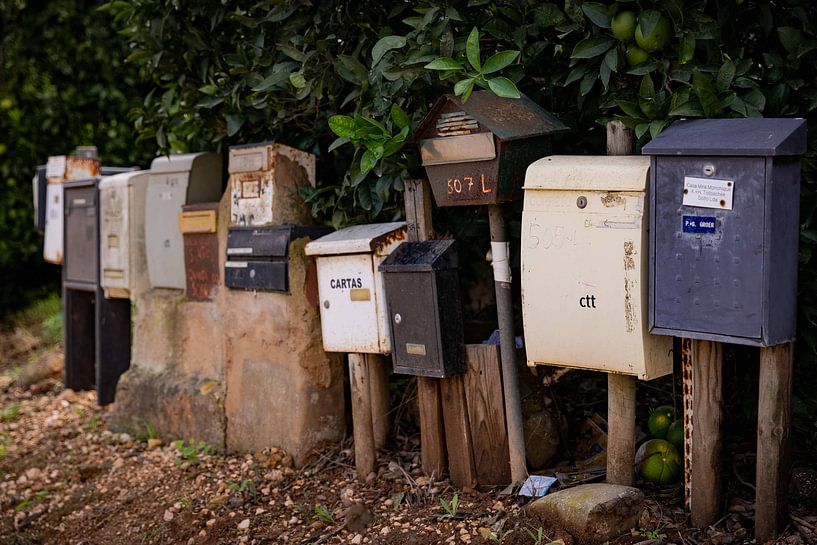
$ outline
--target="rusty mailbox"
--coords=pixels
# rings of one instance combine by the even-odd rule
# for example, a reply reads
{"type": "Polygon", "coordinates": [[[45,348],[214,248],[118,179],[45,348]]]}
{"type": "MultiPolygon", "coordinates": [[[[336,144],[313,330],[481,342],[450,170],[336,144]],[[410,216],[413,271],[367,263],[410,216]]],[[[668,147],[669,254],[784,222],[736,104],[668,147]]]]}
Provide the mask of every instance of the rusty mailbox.
{"type": "Polygon", "coordinates": [[[183,236],[186,285],[185,295],[192,300],[210,300],[214,296],[219,280],[219,246],[217,232],[217,213],[219,206],[219,202],[184,205],[179,216],[179,229],[183,236]]]}
{"type": "Polygon", "coordinates": [[[650,285],[650,329],[653,333],[766,347],[795,339],[796,325],[800,186],[800,157],[806,150],[806,122],[802,119],[742,119],[678,120],[641,150],[651,158],[650,246],[651,254],[650,285]]]}
{"type": "Polygon", "coordinates": [[[550,147],[550,135],[567,129],[562,123],[527,97],[508,99],[498,97],[489,91],[477,91],[464,103],[454,95],[445,95],[439,99],[415,131],[413,141],[419,143],[422,163],[426,170],[437,206],[490,205],[516,200],[522,196],[522,183],[527,166],[535,160],[548,154],[550,147]]]}
{"type": "Polygon", "coordinates": [[[384,260],[379,269],[383,276],[392,342],[392,356],[395,372],[406,374],[440,378],[461,374],[466,370],[464,354],[464,338],[456,247],[454,240],[433,240],[414,242],[404,242],[384,260]]]}
{"type": "Polygon", "coordinates": [[[225,264],[225,285],[230,288],[256,291],[289,292],[289,250],[291,242],[304,237],[315,239],[328,233],[330,228],[286,225],[278,226],[234,228],[229,229],[227,244],[227,260],[225,264]]]}
{"type": "Polygon", "coordinates": [[[76,180],[97,177],[100,173],[99,160],[94,156],[90,156],[91,149],[84,150],[77,149],[85,155],[61,156],[55,156],[49,157],[46,167],[46,206],[44,232],[43,255],[45,261],[56,264],[62,264],[64,251],[64,212],[63,183],[68,180],[76,180]]]}
{"type": "MultiPolygon", "coordinates": [[[[144,226],[145,212],[145,198],[149,171],[138,171],[124,172],[103,177],[99,184],[100,214],[100,283],[106,298],[119,298],[134,299],[148,289],[144,226]]],[[[114,170],[103,167],[102,172],[111,172],[114,170]]]]}
{"type": "Polygon", "coordinates": [[[308,244],[305,248],[306,254],[317,256],[317,270],[323,343],[325,351],[334,352],[386,354],[391,352],[388,316],[382,277],[377,268],[383,261],[407,236],[406,224],[402,222],[387,223],[352,226],[332,233],[308,244]]]}
{"type": "Polygon", "coordinates": [[[184,289],[186,285],[183,238],[178,227],[178,216],[183,205],[217,201],[222,195],[222,160],[219,154],[205,152],[155,157],[151,166],[146,198],[145,224],[148,271],[151,287],[158,288],[184,289]]]}
{"type": "Polygon", "coordinates": [[[263,226],[275,224],[308,224],[312,221],[307,208],[302,205],[302,198],[299,193],[301,187],[315,186],[315,155],[291,147],[273,142],[266,142],[230,147],[228,164],[231,205],[230,226],[263,226]]]}
{"type": "Polygon", "coordinates": [[[113,402],[119,377],[130,365],[130,301],[126,299],[105,299],[100,284],[100,226],[98,177],[64,183],[64,250],[63,285],[65,344],[65,362],[64,379],[66,387],[77,390],[96,387],[98,402],[103,405],[113,402]]]}

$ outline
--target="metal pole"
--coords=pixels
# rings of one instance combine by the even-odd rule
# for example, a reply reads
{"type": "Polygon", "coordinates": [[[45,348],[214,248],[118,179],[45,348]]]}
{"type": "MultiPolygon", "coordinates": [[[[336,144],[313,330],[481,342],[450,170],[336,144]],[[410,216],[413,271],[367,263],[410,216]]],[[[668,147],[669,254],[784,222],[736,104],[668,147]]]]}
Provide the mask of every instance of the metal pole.
{"type": "Polygon", "coordinates": [[[522,483],[528,476],[526,462],[523,422],[516,364],[514,324],[511,287],[511,276],[506,228],[501,209],[497,204],[488,206],[492,253],[492,266],[494,272],[497,312],[500,335],[500,348],[505,408],[512,479],[514,483],[522,483]]]}

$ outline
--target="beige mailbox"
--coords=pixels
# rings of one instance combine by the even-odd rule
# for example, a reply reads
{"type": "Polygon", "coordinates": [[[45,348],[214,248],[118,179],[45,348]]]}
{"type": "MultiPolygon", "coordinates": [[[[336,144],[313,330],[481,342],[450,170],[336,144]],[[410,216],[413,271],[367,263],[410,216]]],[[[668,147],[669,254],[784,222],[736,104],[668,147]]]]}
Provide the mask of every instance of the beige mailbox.
{"type": "Polygon", "coordinates": [[[386,354],[391,352],[391,347],[387,309],[382,274],[377,270],[380,263],[406,238],[407,232],[405,222],[386,223],[354,226],[337,231],[307,244],[305,248],[306,254],[317,256],[317,270],[320,308],[324,350],[329,352],[370,353],[386,354]]]}
{"type": "Polygon", "coordinates": [[[149,171],[132,171],[103,178],[99,183],[100,201],[100,282],[106,298],[126,298],[135,299],[148,288],[146,251],[145,246],[145,202],[149,171]]]}
{"type": "Polygon", "coordinates": [[[315,155],[291,147],[270,142],[230,147],[228,163],[231,204],[230,226],[260,226],[288,224],[306,225],[312,222],[308,208],[304,206],[299,191],[302,187],[315,186],[315,155]]]}
{"type": "Polygon", "coordinates": [[[158,157],[152,162],[146,196],[145,219],[145,228],[148,272],[151,287],[157,288],[184,289],[186,284],[184,264],[183,238],[178,226],[178,218],[183,205],[219,201],[222,191],[222,161],[220,155],[206,152],[158,157]]]}
{"type": "Polygon", "coordinates": [[[666,375],[672,371],[671,337],[649,335],[647,318],[648,262],[646,194],[650,160],[639,156],[552,156],[537,161],[528,167],[524,188],[521,252],[523,316],[528,365],[549,364],[633,375],[646,380],[666,375]]]}

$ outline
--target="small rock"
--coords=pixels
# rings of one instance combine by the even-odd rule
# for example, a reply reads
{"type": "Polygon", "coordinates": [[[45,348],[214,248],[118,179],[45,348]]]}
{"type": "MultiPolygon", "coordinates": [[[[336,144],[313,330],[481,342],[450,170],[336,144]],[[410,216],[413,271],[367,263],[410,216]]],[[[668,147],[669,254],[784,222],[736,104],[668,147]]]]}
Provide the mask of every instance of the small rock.
{"type": "Polygon", "coordinates": [[[206,521],[206,525],[207,527],[211,527],[215,525],[216,521],[215,517],[206,521]]]}
{"type": "Polygon", "coordinates": [[[118,441],[122,444],[126,444],[131,442],[132,438],[129,434],[125,433],[121,433],[118,437],[118,441]]]}
{"type": "Polygon", "coordinates": [[[152,449],[160,447],[162,444],[162,440],[157,438],[149,438],[147,442],[147,449],[152,449]]]}
{"type": "Polygon", "coordinates": [[[39,480],[42,476],[42,472],[39,468],[33,467],[26,470],[25,475],[29,481],[35,481],[39,480]]]}
{"type": "Polygon", "coordinates": [[[207,506],[208,509],[213,510],[217,509],[227,504],[230,498],[229,494],[222,494],[215,496],[208,501],[207,506]]]}
{"type": "Polygon", "coordinates": [[[173,520],[174,516],[173,512],[169,509],[167,509],[164,513],[163,518],[165,522],[169,522],[173,520]]]}
{"type": "Polygon", "coordinates": [[[118,458],[114,461],[112,466],[114,470],[119,469],[124,466],[125,463],[123,458],[118,458]]]}
{"type": "Polygon", "coordinates": [[[546,521],[551,525],[562,527],[581,541],[588,543],[602,543],[624,534],[637,525],[644,506],[644,494],[636,488],[617,485],[599,483],[582,485],[556,492],[539,499],[528,505],[526,509],[528,513],[546,521]]]}
{"type": "Polygon", "coordinates": [[[195,543],[195,539],[194,537],[190,537],[187,543],[189,545],[193,545],[195,543]]]}
{"type": "Polygon", "coordinates": [[[350,543],[353,545],[359,545],[362,541],[362,535],[360,534],[355,534],[355,536],[351,539],[350,543]]]}
{"type": "Polygon", "coordinates": [[[373,516],[370,510],[362,503],[352,503],[344,512],[344,527],[350,532],[359,533],[363,532],[373,519],[373,516]]]}
{"type": "Polygon", "coordinates": [[[242,520],[238,525],[238,529],[242,530],[246,530],[249,528],[250,524],[250,519],[249,518],[242,520]]]}

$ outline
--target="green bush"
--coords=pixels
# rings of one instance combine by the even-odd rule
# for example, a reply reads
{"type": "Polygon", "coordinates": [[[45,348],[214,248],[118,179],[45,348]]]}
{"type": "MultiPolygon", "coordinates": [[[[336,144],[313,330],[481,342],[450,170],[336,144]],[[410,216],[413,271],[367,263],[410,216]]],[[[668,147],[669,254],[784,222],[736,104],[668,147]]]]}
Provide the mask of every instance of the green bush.
{"type": "Polygon", "coordinates": [[[154,150],[152,145],[136,146],[129,110],[141,103],[148,89],[140,85],[137,74],[124,62],[127,46],[106,14],[97,11],[98,1],[62,0],[50,2],[0,1],[0,318],[8,312],[45,293],[56,291],[59,285],[59,268],[42,262],[42,240],[33,227],[31,181],[36,165],[45,163],[48,156],[69,153],[78,145],[97,144],[104,163],[114,165],[145,164],[154,150]]]}

